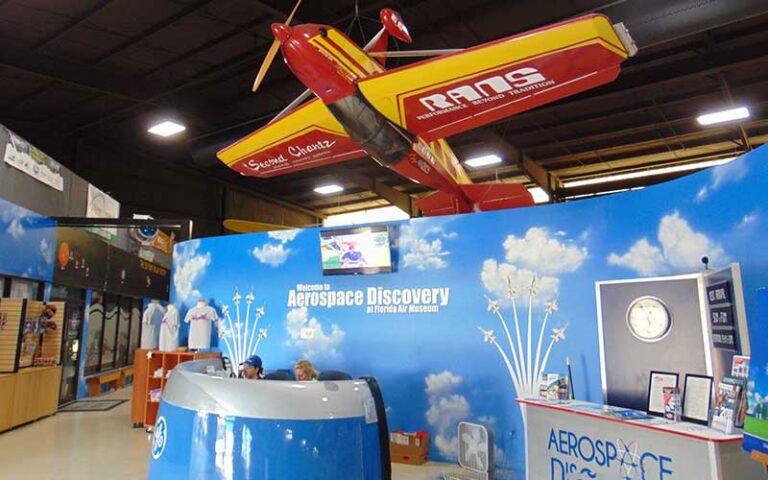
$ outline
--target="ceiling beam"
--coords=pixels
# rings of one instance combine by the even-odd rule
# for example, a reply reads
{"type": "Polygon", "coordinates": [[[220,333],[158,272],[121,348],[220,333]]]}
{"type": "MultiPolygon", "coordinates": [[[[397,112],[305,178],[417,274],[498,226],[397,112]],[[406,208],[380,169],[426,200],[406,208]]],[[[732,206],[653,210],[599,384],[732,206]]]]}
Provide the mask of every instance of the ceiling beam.
{"type": "MultiPolygon", "coordinates": [[[[729,85],[723,73],[718,73],[717,77],[726,100],[731,106],[735,107],[736,105],[729,85]]],[[[746,151],[751,151],[752,149],[749,140],[749,138],[744,128],[743,123],[739,122],[736,127],[743,145],[746,151]]]]}
{"type": "Polygon", "coordinates": [[[124,75],[114,75],[95,68],[78,65],[58,58],[21,49],[3,44],[0,48],[0,65],[19,70],[38,76],[95,92],[105,94],[135,103],[150,105],[157,105],[150,100],[146,87],[139,87],[137,83],[124,75]]]}
{"type": "Polygon", "coordinates": [[[523,172],[532,181],[545,192],[547,193],[552,201],[558,201],[558,193],[562,185],[558,177],[544,168],[517,147],[508,142],[507,140],[491,128],[486,128],[475,131],[475,136],[479,139],[488,144],[493,145],[498,149],[502,156],[515,163],[523,172]]]}
{"type": "Polygon", "coordinates": [[[353,183],[359,187],[370,191],[384,199],[394,206],[399,208],[412,217],[418,215],[418,210],[415,206],[410,196],[370,177],[360,174],[345,166],[341,165],[336,165],[330,170],[336,172],[344,179],[353,183]]]}
{"type": "Polygon", "coordinates": [[[88,19],[114,1],[112,0],[102,0],[89,9],[88,9],[79,16],[68,23],[62,28],[58,30],[39,43],[34,47],[35,51],[40,52],[51,43],[62,37],[64,35],[81,25],[88,19]]]}

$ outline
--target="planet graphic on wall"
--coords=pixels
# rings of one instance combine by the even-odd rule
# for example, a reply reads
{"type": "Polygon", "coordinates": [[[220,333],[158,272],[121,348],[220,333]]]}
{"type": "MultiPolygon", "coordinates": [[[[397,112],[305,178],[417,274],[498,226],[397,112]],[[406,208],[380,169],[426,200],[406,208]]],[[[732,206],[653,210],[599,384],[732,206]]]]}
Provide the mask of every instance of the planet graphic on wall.
{"type": "Polygon", "coordinates": [[[69,262],[70,256],[70,248],[67,242],[62,242],[59,247],[58,252],[58,261],[61,269],[64,270],[69,262]]]}

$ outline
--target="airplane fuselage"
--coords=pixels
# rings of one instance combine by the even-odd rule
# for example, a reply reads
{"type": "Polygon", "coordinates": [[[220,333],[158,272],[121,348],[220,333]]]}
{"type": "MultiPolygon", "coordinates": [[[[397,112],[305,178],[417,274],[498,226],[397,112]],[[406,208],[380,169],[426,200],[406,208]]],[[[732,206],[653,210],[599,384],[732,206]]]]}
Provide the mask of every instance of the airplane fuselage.
{"type": "Polygon", "coordinates": [[[371,105],[358,88],[357,83],[361,79],[384,72],[384,68],[341,32],[331,27],[321,25],[307,24],[290,28],[280,24],[273,24],[273,33],[281,42],[282,53],[286,63],[295,76],[318,97],[322,100],[350,137],[355,142],[378,163],[417,183],[452,194],[455,214],[473,211],[472,202],[464,194],[459,186],[472,183],[446,142],[442,140],[429,143],[391,122],[380,112],[371,105]]]}

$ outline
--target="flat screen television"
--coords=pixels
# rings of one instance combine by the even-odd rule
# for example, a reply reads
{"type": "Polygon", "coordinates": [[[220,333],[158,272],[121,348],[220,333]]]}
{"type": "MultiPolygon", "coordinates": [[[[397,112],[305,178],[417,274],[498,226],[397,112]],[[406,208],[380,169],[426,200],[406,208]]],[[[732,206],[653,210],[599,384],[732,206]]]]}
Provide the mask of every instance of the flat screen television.
{"type": "Polygon", "coordinates": [[[392,257],[391,253],[389,227],[385,225],[376,226],[326,230],[320,231],[320,241],[323,275],[365,274],[386,273],[392,271],[392,257]]]}

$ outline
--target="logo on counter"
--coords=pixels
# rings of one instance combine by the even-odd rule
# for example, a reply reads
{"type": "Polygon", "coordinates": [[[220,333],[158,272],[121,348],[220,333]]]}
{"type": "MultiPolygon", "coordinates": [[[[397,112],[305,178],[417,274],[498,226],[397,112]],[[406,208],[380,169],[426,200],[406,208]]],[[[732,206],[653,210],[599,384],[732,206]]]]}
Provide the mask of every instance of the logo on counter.
{"type": "Polygon", "coordinates": [[[666,480],[671,478],[673,460],[669,456],[642,450],[636,441],[598,439],[568,431],[553,428],[550,432],[547,447],[549,458],[550,480],[589,480],[606,478],[626,480],[666,480]]]}
{"type": "Polygon", "coordinates": [[[156,423],[152,441],[152,457],[156,460],[162,456],[167,442],[167,423],[164,417],[161,416],[156,423]]]}

